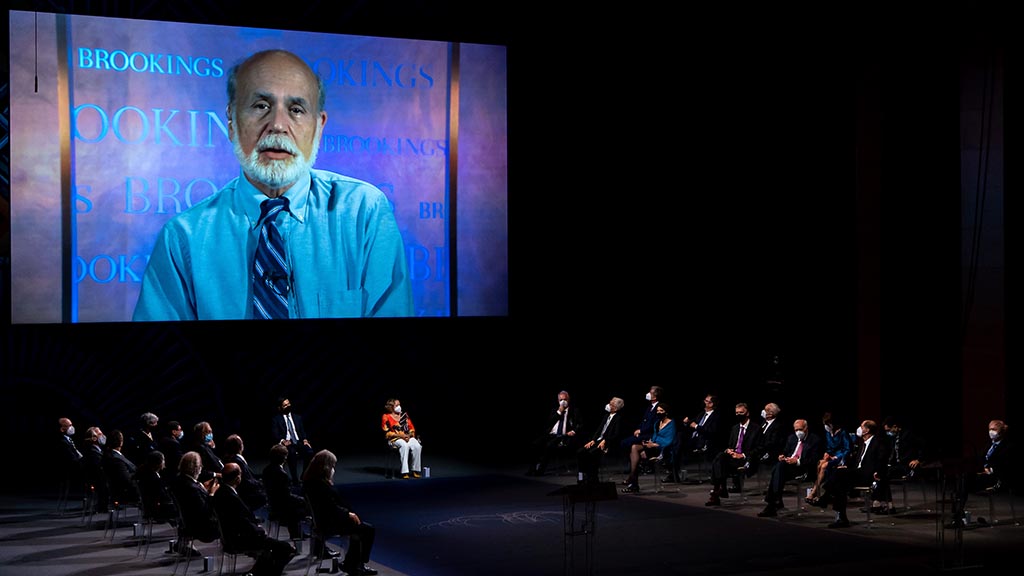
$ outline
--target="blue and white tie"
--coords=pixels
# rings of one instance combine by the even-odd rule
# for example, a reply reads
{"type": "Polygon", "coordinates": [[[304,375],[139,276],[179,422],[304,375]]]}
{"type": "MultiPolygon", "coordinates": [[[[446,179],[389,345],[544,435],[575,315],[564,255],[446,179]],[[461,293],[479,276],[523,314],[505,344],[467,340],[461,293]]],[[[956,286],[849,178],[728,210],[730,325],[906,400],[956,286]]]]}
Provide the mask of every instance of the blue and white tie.
{"type": "Polygon", "coordinates": [[[288,199],[284,197],[265,199],[261,205],[261,215],[258,223],[261,227],[253,265],[253,301],[254,319],[281,319],[288,318],[288,310],[289,272],[284,249],[283,240],[274,220],[281,211],[288,211],[288,199]]]}

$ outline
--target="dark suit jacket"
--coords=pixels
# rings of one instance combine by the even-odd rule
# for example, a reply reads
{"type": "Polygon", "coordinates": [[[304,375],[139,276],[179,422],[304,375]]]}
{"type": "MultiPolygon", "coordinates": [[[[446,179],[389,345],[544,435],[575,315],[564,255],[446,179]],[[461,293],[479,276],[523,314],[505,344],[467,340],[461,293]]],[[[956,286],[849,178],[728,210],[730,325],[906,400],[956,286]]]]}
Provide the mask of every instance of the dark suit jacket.
{"type": "Polygon", "coordinates": [[[606,446],[610,448],[614,447],[624,435],[624,431],[622,428],[622,417],[621,412],[615,412],[602,436],[602,430],[608,417],[608,413],[598,421],[590,439],[596,443],[603,439],[606,441],[606,446]]]}
{"type": "Polygon", "coordinates": [[[992,468],[994,478],[1003,484],[1017,488],[1020,478],[1019,470],[1021,465],[1014,457],[1015,446],[1012,440],[1008,436],[1004,436],[993,452],[991,456],[986,459],[985,456],[989,447],[985,446],[985,452],[981,453],[982,461],[982,467],[986,466],[992,468]]]}
{"type": "Polygon", "coordinates": [[[165,479],[155,471],[147,469],[141,469],[136,472],[135,479],[138,486],[142,509],[146,518],[152,518],[161,522],[172,520],[176,520],[178,513],[171,496],[169,486],[165,479]]]}
{"type": "Polygon", "coordinates": [[[884,480],[889,456],[890,446],[886,439],[875,434],[868,445],[865,453],[864,442],[859,442],[845,461],[851,473],[851,487],[860,486],[867,486],[871,484],[876,473],[884,480]],[[863,459],[860,455],[864,452],[863,459]]]}
{"type": "Polygon", "coordinates": [[[305,500],[291,490],[289,474],[279,465],[270,463],[262,470],[262,479],[270,515],[275,519],[286,525],[305,516],[305,500]]]}
{"type": "MultiPolygon", "coordinates": [[[[568,409],[567,426],[563,432],[575,431],[578,435],[582,427],[582,422],[577,409],[570,405],[568,409]]],[[[550,434],[552,430],[563,415],[558,414],[556,407],[550,411],[543,430],[543,434],[550,434]]]]}
{"type": "Polygon", "coordinates": [[[237,455],[229,455],[226,459],[227,462],[233,462],[239,465],[242,473],[241,482],[237,489],[238,494],[246,505],[251,510],[257,510],[267,504],[267,498],[263,483],[254,473],[244,458],[237,455]]]}
{"type": "Polygon", "coordinates": [[[223,545],[227,551],[262,550],[269,536],[258,522],[252,511],[248,508],[239,495],[231,486],[225,485],[219,488],[212,498],[214,507],[223,535],[223,545]]]}
{"type": "Polygon", "coordinates": [[[158,442],[159,449],[164,455],[166,468],[173,474],[177,473],[178,466],[184,451],[180,442],[170,434],[159,437],[158,442]]]}
{"type": "MultiPolygon", "coordinates": [[[[755,448],[759,445],[761,433],[760,422],[751,418],[748,422],[747,428],[744,434],[742,445],[742,453],[747,456],[747,462],[750,466],[751,471],[755,469],[758,463],[755,448]]],[[[723,449],[735,448],[739,439],[740,425],[741,424],[737,423],[732,426],[727,444],[723,449]]]]}
{"type": "MultiPolygon", "coordinates": [[[[820,437],[808,431],[804,439],[798,470],[794,476],[804,473],[812,473],[816,471],[817,465],[824,453],[824,446],[820,437]]],[[[787,437],[785,446],[781,454],[787,457],[792,456],[797,446],[798,440],[794,432],[787,437]]]]}
{"type": "MultiPolygon", "coordinates": [[[[767,429],[759,435],[759,441],[753,451],[759,460],[770,462],[777,461],[777,457],[784,452],[785,445],[787,440],[787,435],[792,434],[792,427],[787,427],[780,418],[775,418],[767,429]]],[[[762,420],[757,423],[759,427],[763,426],[766,421],[762,420]]]]}
{"type": "MultiPolygon", "coordinates": [[[[271,439],[275,442],[285,439],[287,427],[285,422],[284,415],[279,413],[273,416],[271,422],[271,439]]],[[[308,439],[304,427],[302,416],[292,411],[291,415],[296,431],[300,441],[308,439]]]]}
{"type": "Polygon", "coordinates": [[[322,481],[311,481],[304,484],[303,488],[312,508],[314,520],[318,530],[324,535],[348,535],[354,533],[357,525],[347,514],[353,511],[336,487],[322,481]]]}
{"type": "Polygon", "coordinates": [[[215,473],[221,473],[223,470],[223,461],[209,445],[201,441],[192,445],[192,449],[200,454],[203,469],[199,477],[200,481],[208,480],[215,473]]]}
{"type": "Polygon", "coordinates": [[[73,443],[72,439],[64,434],[60,434],[58,450],[62,464],[62,471],[66,473],[72,473],[77,472],[81,465],[81,461],[84,455],[73,443]]]}
{"type": "Polygon", "coordinates": [[[214,511],[212,499],[206,489],[195,480],[188,476],[177,474],[171,483],[171,489],[185,524],[185,533],[203,542],[212,542],[219,538],[219,532],[214,511]]]}
{"type": "Polygon", "coordinates": [[[658,421],[655,410],[656,405],[648,405],[645,409],[645,411],[639,427],[641,439],[649,439],[653,434],[655,425],[658,421]]]}
{"type": "Polygon", "coordinates": [[[727,430],[722,423],[722,410],[717,408],[710,413],[701,425],[700,420],[704,415],[704,411],[692,420],[699,424],[694,428],[687,427],[682,430],[688,431],[689,441],[685,444],[690,450],[703,451],[710,457],[726,448],[727,430]]]}
{"type": "Polygon", "coordinates": [[[83,476],[87,488],[91,487],[94,492],[95,498],[94,503],[96,511],[105,511],[109,500],[109,492],[107,488],[107,481],[103,471],[103,451],[97,446],[91,445],[86,448],[83,454],[83,476]]]}
{"type": "Polygon", "coordinates": [[[120,452],[113,450],[108,450],[103,457],[102,468],[109,490],[109,497],[120,502],[138,502],[138,493],[133,482],[136,469],[135,465],[120,452]]]}

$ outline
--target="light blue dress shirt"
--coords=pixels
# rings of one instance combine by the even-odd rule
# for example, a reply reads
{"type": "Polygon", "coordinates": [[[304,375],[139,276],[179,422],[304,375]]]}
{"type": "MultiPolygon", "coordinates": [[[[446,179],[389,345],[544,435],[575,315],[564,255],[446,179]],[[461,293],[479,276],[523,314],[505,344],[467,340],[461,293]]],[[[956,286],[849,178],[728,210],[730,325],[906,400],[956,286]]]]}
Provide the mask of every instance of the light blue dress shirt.
{"type": "MultiPolygon", "coordinates": [[[[283,237],[290,273],[289,318],[410,317],[413,313],[412,291],[403,242],[389,201],[379,189],[366,182],[325,171],[311,169],[311,174],[301,179],[284,194],[289,200],[290,212],[281,214],[276,221],[283,237]]],[[[252,319],[252,263],[259,232],[260,203],[267,198],[242,175],[227,184],[224,188],[168,221],[159,234],[146,269],[133,316],[133,321],[252,319]]]]}

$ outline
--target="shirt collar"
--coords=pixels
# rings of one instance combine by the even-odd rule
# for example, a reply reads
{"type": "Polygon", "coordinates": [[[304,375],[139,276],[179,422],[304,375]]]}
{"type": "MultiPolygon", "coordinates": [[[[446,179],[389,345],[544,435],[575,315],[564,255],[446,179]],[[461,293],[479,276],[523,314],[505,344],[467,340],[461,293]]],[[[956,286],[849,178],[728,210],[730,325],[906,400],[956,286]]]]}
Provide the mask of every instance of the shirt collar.
{"type": "MultiPolygon", "coordinates": [[[[239,178],[239,185],[236,190],[250,223],[250,229],[255,229],[261,214],[260,204],[267,199],[266,195],[254,186],[243,173],[239,178]]],[[[304,222],[304,215],[311,185],[311,174],[307,172],[292,186],[283,195],[289,199],[289,216],[296,219],[300,223],[304,222]]]]}

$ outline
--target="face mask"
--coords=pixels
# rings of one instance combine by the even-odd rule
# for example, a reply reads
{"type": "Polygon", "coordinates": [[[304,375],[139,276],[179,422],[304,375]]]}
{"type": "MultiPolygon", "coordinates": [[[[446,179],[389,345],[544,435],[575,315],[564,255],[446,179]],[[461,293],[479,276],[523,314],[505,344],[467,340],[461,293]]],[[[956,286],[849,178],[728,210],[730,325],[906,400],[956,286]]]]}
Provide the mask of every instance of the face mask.
{"type": "Polygon", "coordinates": [[[101,435],[98,439],[98,444],[103,447],[106,443],[107,439],[105,435],[101,435]]]}
{"type": "Polygon", "coordinates": [[[741,423],[745,422],[747,419],[748,415],[746,414],[736,414],[736,420],[741,423]]]}
{"type": "Polygon", "coordinates": [[[568,405],[568,401],[566,400],[560,400],[559,402],[559,406],[563,408],[567,407],[568,405]]]}
{"type": "Polygon", "coordinates": [[[284,407],[281,408],[281,412],[285,414],[287,414],[291,412],[291,405],[284,407]]]}
{"type": "Polygon", "coordinates": [[[893,437],[895,436],[895,432],[891,430],[886,431],[886,433],[889,437],[893,437]]]}
{"type": "Polygon", "coordinates": [[[830,424],[825,424],[824,427],[825,431],[830,434],[831,434],[833,430],[833,426],[830,424]]]}
{"type": "Polygon", "coordinates": [[[806,435],[805,431],[800,430],[802,431],[796,431],[795,433],[798,440],[802,440],[804,439],[806,435]]]}
{"type": "Polygon", "coordinates": [[[760,415],[762,419],[766,419],[767,417],[767,412],[764,410],[762,410],[760,414],[760,415]]]}
{"type": "Polygon", "coordinates": [[[610,413],[611,411],[611,406],[610,404],[606,404],[605,409],[606,412],[610,413]]]}
{"type": "Polygon", "coordinates": [[[667,418],[667,413],[659,413],[657,414],[659,419],[663,420],[667,418]]]}
{"type": "Polygon", "coordinates": [[[181,441],[184,437],[184,433],[183,431],[179,431],[178,433],[177,431],[175,438],[179,441],[181,441]]]}
{"type": "Polygon", "coordinates": [[[993,430],[989,430],[989,435],[990,439],[994,440],[998,438],[999,437],[999,433],[998,432],[993,430]]]}
{"type": "Polygon", "coordinates": [[[652,396],[650,392],[649,392],[645,395],[645,399],[648,401],[652,400],[652,396]]]}
{"type": "Polygon", "coordinates": [[[395,405],[394,410],[395,412],[400,414],[402,411],[402,409],[400,405],[395,405]]]}
{"type": "Polygon", "coordinates": [[[75,432],[75,430],[74,426],[69,426],[65,433],[68,436],[73,436],[75,432]]]}
{"type": "Polygon", "coordinates": [[[864,431],[862,427],[858,426],[858,427],[856,430],[856,434],[858,437],[862,437],[864,433],[864,431]]]}
{"type": "Polygon", "coordinates": [[[211,433],[207,433],[204,437],[204,442],[211,442],[213,439],[213,434],[211,433]]]}

